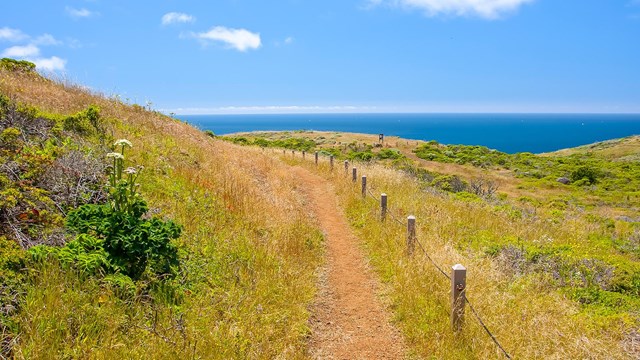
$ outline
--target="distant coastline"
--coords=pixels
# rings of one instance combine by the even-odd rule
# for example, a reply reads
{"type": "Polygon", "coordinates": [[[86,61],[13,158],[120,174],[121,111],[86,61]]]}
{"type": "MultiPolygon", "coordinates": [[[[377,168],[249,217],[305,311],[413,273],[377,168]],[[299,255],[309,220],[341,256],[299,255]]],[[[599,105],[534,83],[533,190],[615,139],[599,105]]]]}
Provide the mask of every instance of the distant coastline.
{"type": "Polygon", "coordinates": [[[640,134],[640,114],[443,114],[407,114],[353,113],[355,114],[279,114],[217,115],[183,115],[177,117],[204,130],[210,130],[219,135],[240,132],[314,130],[375,134],[379,133],[408,139],[423,140],[435,140],[444,144],[480,145],[508,153],[523,152],[541,153],[579,146],[596,142],[640,134]]]}

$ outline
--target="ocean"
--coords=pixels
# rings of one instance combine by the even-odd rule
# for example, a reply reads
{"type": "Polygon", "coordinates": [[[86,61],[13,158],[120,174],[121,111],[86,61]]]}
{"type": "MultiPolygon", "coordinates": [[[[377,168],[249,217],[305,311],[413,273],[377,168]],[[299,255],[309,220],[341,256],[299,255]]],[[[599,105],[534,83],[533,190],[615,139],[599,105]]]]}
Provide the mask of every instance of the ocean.
{"type": "Polygon", "coordinates": [[[203,130],[210,130],[219,135],[241,132],[258,131],[277,131],[312,130],[380,134],[418,140],[435,140],[444,144],[484,145],[490,148],[509,153],[523,152],[542,153],[617,138],[640,134],[640,114],[283,114],[255,115],[185,115],[177,117],[203,130]]]}

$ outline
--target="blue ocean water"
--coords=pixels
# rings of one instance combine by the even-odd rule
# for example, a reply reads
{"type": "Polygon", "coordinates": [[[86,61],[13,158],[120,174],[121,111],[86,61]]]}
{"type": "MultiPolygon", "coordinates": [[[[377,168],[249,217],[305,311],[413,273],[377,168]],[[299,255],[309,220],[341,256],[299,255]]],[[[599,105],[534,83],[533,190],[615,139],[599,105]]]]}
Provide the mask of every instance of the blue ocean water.
{"type": "Polygon", "coordinates": [[[270,114],[268,115],[202,115],[180,116],[178,117],[203,130],[210,130],[219,135],[240,132],[257,131],[312,130],[380,134],[418,140],[435,140],[444,144],[482,145],[508,153],[523,152],[538,153],[552,151],[617,138],[640,134],[640,114],[432,114],[270,114]]]}

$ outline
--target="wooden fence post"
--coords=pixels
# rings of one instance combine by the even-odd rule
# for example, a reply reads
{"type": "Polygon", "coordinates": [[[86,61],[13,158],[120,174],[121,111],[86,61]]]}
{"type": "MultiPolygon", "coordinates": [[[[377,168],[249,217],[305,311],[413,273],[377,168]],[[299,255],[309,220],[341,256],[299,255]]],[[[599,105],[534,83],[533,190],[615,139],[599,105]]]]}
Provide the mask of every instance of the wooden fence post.
{"type": "Polygon", "coordinates": [[[316,150],[315,155],[315,164],[317,167],[318,163],[318,153],[316,150]]]}
{"type": "Polygon", "coordinates": [[[330,171],[333,171],[334,165],[334,156],[332,155],[330,155],[330,171]]]}
{"type": "Polygon", "coordinates": [[[292,156],[295,156],[295,150],[292,150],[292,156]]]}
{"type": "Polygon", "coordinates": [[[352,169],[352,181],[355,183],[357,180],[357,169],[358,168],[354,167],[352,169]]]}
{"type": "Polygon", "coordinates": [[[415,223],[416,225],[416,220],[415,216],[412,215],[407,217],[407,255],[412,256],[414,252],[415,246],[416,234],[416,230],[415,223]]]}
{"type": "Polygon", "coordinates": [[[348,170],[349,164],[348,160],[345,160],[344,163],[345,175],[348,175],[348,170]]]}
{"type": "Polygon", "coordinates": [[[306,151],[302,151],[302,158],[305,159],[306,151]]]}
{"type": "Polygon", "coordinates": [[[380,201],[381,209],[381,220],[383,223],[386,219],[387,211],[387,194],[383,193],[382,192],[380,201]]]}
{"type": "Polygon", "coordinates": [[[363,175],[362,178],[362,195],[363,199],[366,198],[367,184],[367,179],[366,175],[363,175]]]}
{"type": "Polygon", "coordinates": [[[283,149],[283,155],[286,155],[286,150],[283,149]]]}
{"type": "Polygon", "coordinates": [[[451,322],[453,330],[457,332],[461,330],[464,318],[466,290],[466,269],[462,264],[457,264],[452,267],[451,286],[451,322]]]}

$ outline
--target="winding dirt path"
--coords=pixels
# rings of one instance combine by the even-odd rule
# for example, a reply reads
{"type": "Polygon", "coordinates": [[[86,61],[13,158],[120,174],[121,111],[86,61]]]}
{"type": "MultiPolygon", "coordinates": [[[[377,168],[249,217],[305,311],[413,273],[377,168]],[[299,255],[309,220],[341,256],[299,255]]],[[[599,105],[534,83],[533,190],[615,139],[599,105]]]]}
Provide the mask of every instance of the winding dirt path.
{"type": "Polygon", "coordinates": [[[317,359],[404,359],[405,349],[398,331],[390,323],[390,317],[378,297],[378,283],[368,267],[364,255],[343,214],[332,186],[329,182],[303,168],[295,167],[292,169],[303,184],[313,211],[326,236],[327,256],[326,268],[321,276],[321,288],[311,321],[312,334],[309,349],[310,356],[317,359]]]}

